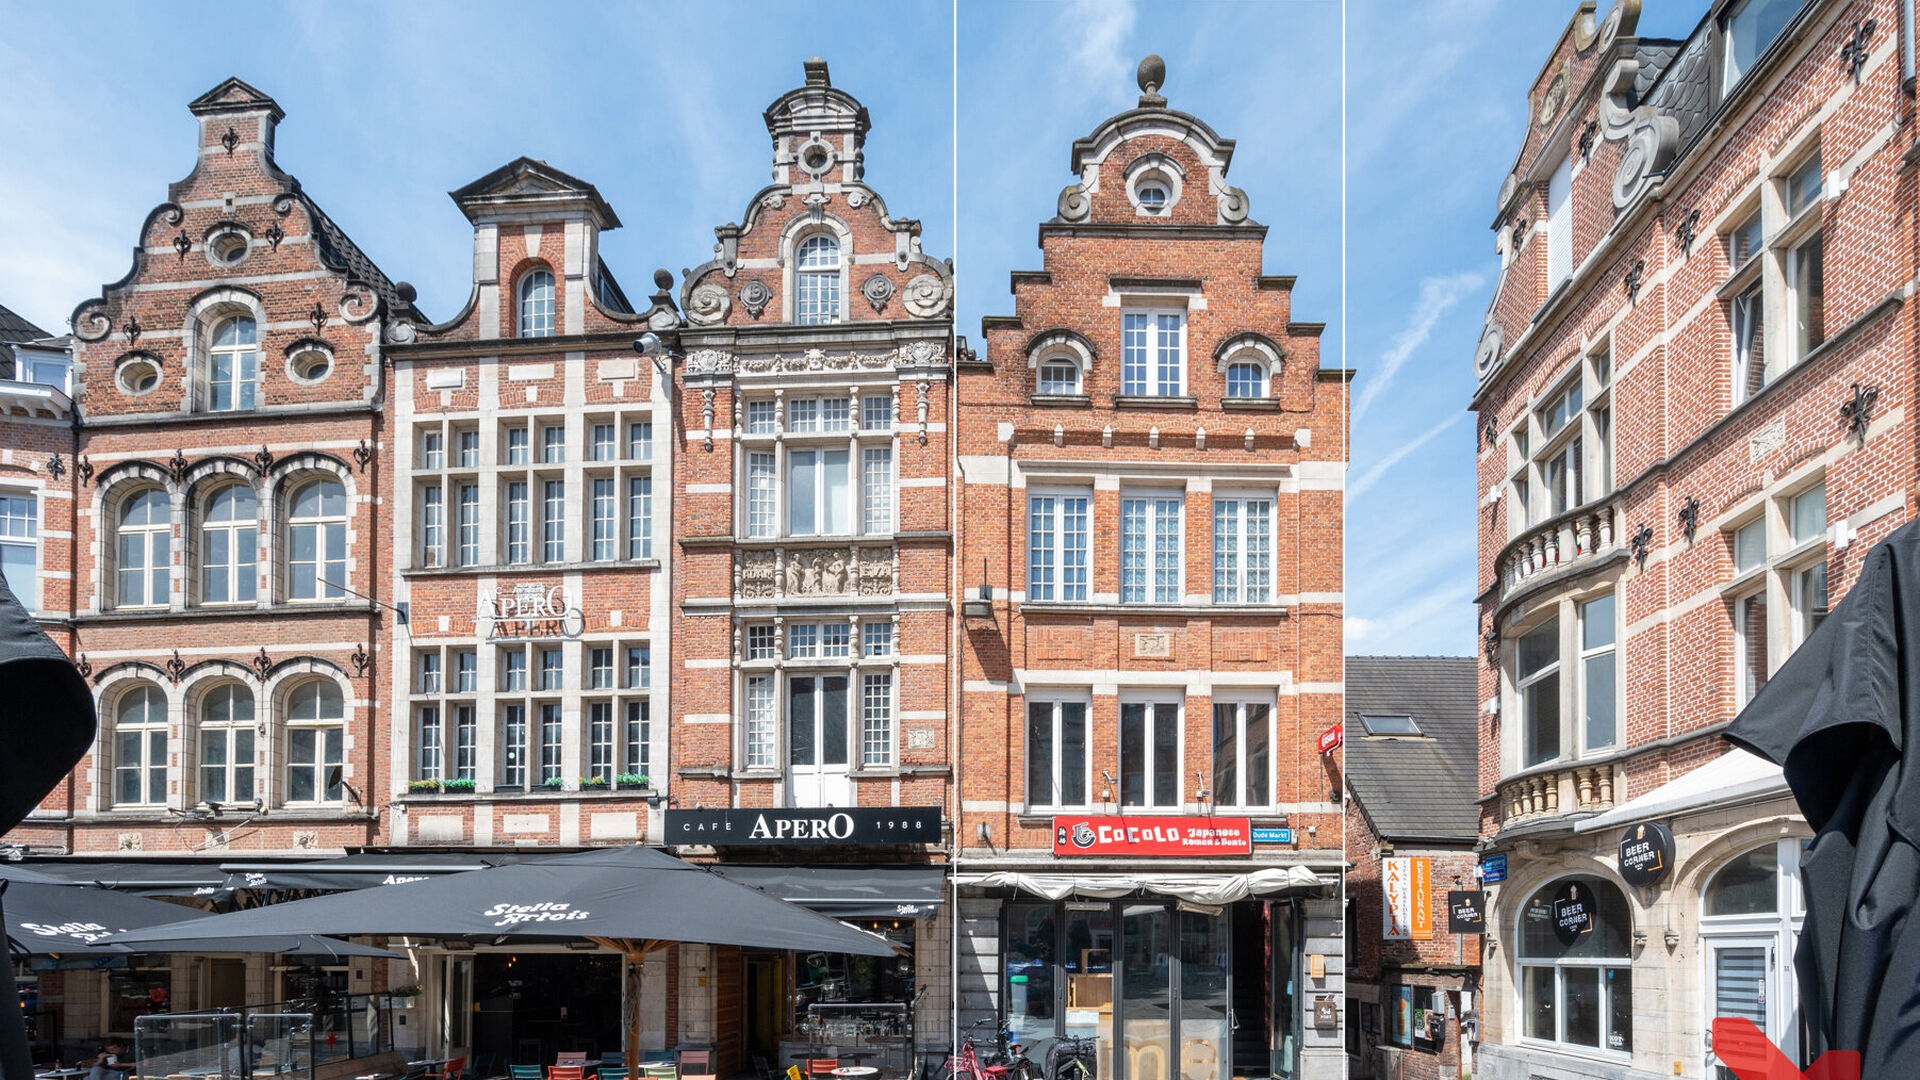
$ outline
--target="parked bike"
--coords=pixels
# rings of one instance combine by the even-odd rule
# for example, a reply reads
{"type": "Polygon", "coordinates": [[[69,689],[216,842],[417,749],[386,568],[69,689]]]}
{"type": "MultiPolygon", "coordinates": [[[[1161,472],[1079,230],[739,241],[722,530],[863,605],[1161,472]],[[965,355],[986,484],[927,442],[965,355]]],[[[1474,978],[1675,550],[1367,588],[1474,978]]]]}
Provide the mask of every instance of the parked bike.
{"type": "Polygon", "coordinates": [[[1037,1069],[1020,1048],[1017,1037],[1004,1030],[999,1031],[994,1057],[1005,1059],[1005,1063],[985,1061],[977,1048],[973,1031],[994,1025],[994,1018],[984,1018],[969,1026],[958,1051],[943,1065],[939,1080],[1040,1080],[1037,1069]]]}

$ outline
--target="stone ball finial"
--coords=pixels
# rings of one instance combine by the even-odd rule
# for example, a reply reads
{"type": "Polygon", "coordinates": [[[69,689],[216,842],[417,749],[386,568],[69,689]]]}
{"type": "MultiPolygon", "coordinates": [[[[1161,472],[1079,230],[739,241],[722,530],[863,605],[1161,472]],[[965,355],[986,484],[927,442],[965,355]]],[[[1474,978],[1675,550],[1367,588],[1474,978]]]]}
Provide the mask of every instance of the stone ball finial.
{"type": "Polygon", "coordinates": [[[663,291],[671,289],[673,281],[673,275],[667,270],[663,268],[655,271],[653,277],[654,282],[657,288],[663,291]]]}
{"type": "Polygon", "coordinates": [[[404,281],[395,283],[395,294],[398,299],[406,303],[410,304],[417,300],[417,290],[411,283],[404,281]]]}
{"type": "Polygon", "coordinates": [[[1157,92],[1165,84],[1166,68],[1164,60],[1157,54],[1149,54],[1140,63],[1137,72],[1137,82],[1143,93],[1142,100],[1157,99],[1165,101],[1157,92]]]}

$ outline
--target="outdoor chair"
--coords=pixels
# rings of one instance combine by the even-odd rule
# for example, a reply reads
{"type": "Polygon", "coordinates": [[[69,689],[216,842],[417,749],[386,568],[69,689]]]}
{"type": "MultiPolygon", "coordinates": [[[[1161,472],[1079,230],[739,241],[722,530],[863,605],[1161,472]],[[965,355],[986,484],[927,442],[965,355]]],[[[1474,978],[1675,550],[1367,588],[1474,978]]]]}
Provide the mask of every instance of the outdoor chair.
{"type": "Polygon", "coordinates": [[[808,1066],[809,1074],[816,1077],[825,1076],[830,1076],[834,1070],[840,1067],[840,1061],[836,1059],[809,1059],[808,1066]]]}
{"type": "Polygon", "coordinates": [[[655,1063],[642,1066],[643,1076],[650,1080],[678,1080],[678,1069],[673,1063],[655,1063]]]}
{"type": "Polygon", "coordinates": [[[543,1074],[543,1068],[539,1065],[530,1065],[510,1064],[508,1067],[510,1080],[542,1080],[543,1074]]]}
{"type": "Polygon", "coordinates": [[[450,1060],[438,1071],[430,1070],[421,1073],[421,1080],[460,1080],[464,1074],[467,1059],[463,1057],[450,1060]]]}
{"type": "Polygon", "coordinates": [[[590,1061],[587,1052],[583,1051],[558,1052],[555,1061],[555,1065],[586,1065],[590,1061]]]}
{"type": "Polygon", "coordinates": [[[578,1063],[565,1065],[557,1064],[549,1067],[547,1073],[547,1080],[585,1080],[586,1065],[578,1063]]]}
{"type": "Polygon", "coordinates": [[[628,1080],[628,1069],[623,1065],[603,1065],[598,1068],[597,1073],[598,1080],[628,1080]]]}
{"type": "Polygon", "coordinates": [[[708,1050],[686,1050],[677,1052],[676,1062],[680,1075],[704,1075],[712,1073],[712,1052],[708,1050]]]}

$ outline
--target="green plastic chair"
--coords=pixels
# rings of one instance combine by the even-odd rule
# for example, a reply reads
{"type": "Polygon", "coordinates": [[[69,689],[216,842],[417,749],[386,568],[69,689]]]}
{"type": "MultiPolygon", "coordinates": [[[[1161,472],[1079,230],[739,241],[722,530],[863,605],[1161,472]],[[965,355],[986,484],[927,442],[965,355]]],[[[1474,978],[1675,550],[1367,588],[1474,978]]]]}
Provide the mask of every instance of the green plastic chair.
{"type": "Polygon", "coordinates": [[[617,1066],[601,1065],[596,1073],[599,1080],[628,1080],[629,1070],[623,1065],[617,1066]]]}
{"type": "Polygon", "coordinates": [[[514,1064],[509,1066],[509,1072],[511,1080],[542,1080],[545,1073],[541,1065],[524,1065],[514,1064]]]}
{"type": "Polygon", "coordinates": [[[647,1080],[678,1080],[678,1069],[676,1065],[669,1063],[665,1064],[650,1064],[643,1067],[643,1073],[647,1080]]]}

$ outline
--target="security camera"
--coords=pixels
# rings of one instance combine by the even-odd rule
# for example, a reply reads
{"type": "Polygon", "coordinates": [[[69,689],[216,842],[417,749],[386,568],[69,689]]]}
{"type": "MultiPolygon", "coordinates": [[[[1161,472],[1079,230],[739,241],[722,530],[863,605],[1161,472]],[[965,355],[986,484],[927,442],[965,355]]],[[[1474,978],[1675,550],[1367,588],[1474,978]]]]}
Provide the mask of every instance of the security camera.
{"type": "Polygon", "coordinates": [[[661,340],[657,334],[649,331],[641,334],[634,342],[634,350],[643,355],[648,355],[658,351],[661,345],[661,340]]]}

